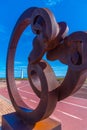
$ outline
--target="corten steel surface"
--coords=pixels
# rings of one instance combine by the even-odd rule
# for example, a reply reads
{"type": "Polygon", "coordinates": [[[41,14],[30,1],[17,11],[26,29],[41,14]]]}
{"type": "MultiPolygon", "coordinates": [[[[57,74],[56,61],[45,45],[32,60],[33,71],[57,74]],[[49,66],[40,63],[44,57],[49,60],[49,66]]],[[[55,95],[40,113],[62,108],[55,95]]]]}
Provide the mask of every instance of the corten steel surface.
{"type": "Polygon", "coordinates": [[[18,20],[14,28],[9,45],[7,59],[7,85],[10,98],[15,109],[17,113],[21,116],[24,121],[28,123],[33,124],[39,121],[48,117],[53,111],[56,105],[57,101],[61,100],[72,94],[78,90],[82,85],[86,77],[87,63],[86,56],[87,58],[87,33],[81,31],[73,33],[68,36],[67,37],[68,28],[67,24],[64,22],[57,23],[55,18],[51,12],[48,9],[44,8],[40,8],[32,7],[34,8],[30,8],[23,13],[18,20]],[[36,36],[33,41],[33,49],[29,55],[28,60],[29,61],[28,66],[28,73],[29,81],[33,90],[40,99],[40,101],[36,109],[35,110],[31,110],[22,100],[17,90],[14,78],[14,62],[15,54],[19,38],[24,30],[30,23],[32,30],[36,35],[36,36]],[[46,52],[47,59],[53,61],[58,59],[59,60],[63,63],[68,65],[68,70],[64,80],[62,84],[60,86],[58,83],[55,75],[49,64],[43,60],[41,59],[46,52]],[[41,86],[41,88],[37,88],[36,83],[36,82],[40,82],[41,86]]]}

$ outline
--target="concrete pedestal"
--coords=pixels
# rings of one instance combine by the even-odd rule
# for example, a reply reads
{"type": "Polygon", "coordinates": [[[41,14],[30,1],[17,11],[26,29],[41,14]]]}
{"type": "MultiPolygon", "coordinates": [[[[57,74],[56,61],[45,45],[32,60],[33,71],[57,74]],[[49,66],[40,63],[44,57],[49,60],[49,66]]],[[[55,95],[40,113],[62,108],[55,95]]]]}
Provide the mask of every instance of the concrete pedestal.
{"type": "Polygon", "coordinates": [[[2,130],[61,130],[61,124],[58,122],[52,119],[48,118],[44,120],[37,123],[33,126],[26,125],[20,118],[20,117],[15,114],[17,113],[10,113],[12,114],[3,115],[2,118],[2,130]]]}

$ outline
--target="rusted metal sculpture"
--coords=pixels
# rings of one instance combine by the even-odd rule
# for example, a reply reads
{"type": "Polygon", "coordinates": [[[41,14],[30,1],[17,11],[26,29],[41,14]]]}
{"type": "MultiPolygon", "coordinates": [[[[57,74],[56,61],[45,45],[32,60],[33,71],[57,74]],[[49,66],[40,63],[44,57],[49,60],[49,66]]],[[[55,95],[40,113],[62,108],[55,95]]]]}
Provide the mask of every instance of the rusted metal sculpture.
{"type": "Polygon", "coordinates": [[[68,27],[66,23],[64,22],[57,23],[51,11],[46,8],[39,8],[33,7],[35,8],[30,8],[23,13],[18,20],[14,28],[11,38],[8,50],[7,61],[7,86],[11,101],[17,113],[21,116],[23,120],[29,124],[33,124],[50,116],[53,111],[55,108],[57,101],[59,101],[67,97],[77,91],[82,85],[86,77],[87,62],[86,58],[87,54],[87,33],[81,31],[73,33],[68,36],[67,35],[68,27]],[[33,49],[29,55],[28,60],[29,61],[28,66],[28,73],[29,81],[33,90],[40,99],[40,101],[36,109],[35,110],[31,110],[22,100],[19,94],[18,94],[14,78],[14,61],[16,49],[18,42],[19,39],[21,35],[24,30],[30,23],[32,30],[36,35],[36,36],[33,41],[33,49]],[[46,52],[47,59],[53,61],[58,59],[59,60],[63,63],[68,65],[68,70],[64,80],[62,84],[60,86],[53,71],[46,61],[45,63],[45,61],[41,59],[46,52]],[[39,78],[41,85],[41,90],[36,87],[34,82],[34,78],[38,79],[39,78]]]}

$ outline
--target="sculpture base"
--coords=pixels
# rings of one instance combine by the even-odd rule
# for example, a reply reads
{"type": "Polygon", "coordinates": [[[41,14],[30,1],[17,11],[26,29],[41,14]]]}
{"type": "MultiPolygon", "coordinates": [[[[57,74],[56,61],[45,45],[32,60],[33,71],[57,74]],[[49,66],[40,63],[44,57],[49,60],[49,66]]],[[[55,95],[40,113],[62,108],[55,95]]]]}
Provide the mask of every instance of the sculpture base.
{"type": "Polygon", "coordinates": [[[19,115],[18,117],[16,113],[10,113],[12,114],[3,115],[2,118],[2,130],[61,130],[61,124],[59,122],[54,120],[50,118],[48,118],[44,120],[37,123],[33,126],[29,125],[31,126],[26,125],[20,118],[19,115]]]}

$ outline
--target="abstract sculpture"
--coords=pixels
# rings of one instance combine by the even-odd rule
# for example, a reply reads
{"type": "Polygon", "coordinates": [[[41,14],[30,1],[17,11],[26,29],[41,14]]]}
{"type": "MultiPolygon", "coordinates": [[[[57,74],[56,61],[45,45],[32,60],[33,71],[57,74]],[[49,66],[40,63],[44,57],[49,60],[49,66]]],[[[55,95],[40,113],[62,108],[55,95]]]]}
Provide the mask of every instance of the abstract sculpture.
{"type": "Polygon", "coordinates": [[[82,85],[86,77],[87,61],[86,59],[87,55],[87,33],[82,31],[76,32],[73,33],[68,36],[67,35],[68,27],[66,23],[64,22],[57,23],[51,11],[46,8],[39,8],[33,7],[28,9],[20,16],[14,28],[11,38],[8,50],[7,61],[7,86],[11,101],[17,113],[26,123],[31,124],[35,124],[35,123],[44,119],[50,116],[55,108],[57,102],[63,99],[76,92],[82,85]],[[26,105],[22,100],[19,94],[18,94],[14,78],[14,61],[16,49],[18,42],[19,39],[21,35],[24,30],[30,23],[32,30],[36,35],[36,36],[33,41],[33,49],[29,55],[28,60],[29,61],[28,66],[28,73],[29,81],[33,90],[40,99],[40,101],[36,109],[34,110],[30,110],[29,106],[26,105]],[[60,86],[58,83],[56,79],[56,77],[53,71],[46,61],[45,63],[45,61],[41,59],[46,52],[47,59],[53,61],[58,59],[59,60],[63,63],[68,65],[68,70],[64,80],[62,84],[60,86]],[[35,86],[34,82],[34,78],[39,78],[41,85],[41,90],[40,90],[35,86]]]}

